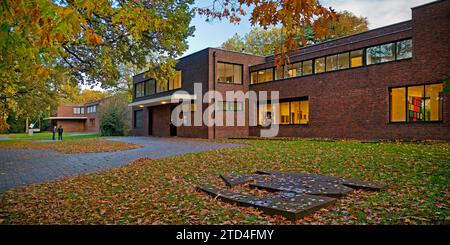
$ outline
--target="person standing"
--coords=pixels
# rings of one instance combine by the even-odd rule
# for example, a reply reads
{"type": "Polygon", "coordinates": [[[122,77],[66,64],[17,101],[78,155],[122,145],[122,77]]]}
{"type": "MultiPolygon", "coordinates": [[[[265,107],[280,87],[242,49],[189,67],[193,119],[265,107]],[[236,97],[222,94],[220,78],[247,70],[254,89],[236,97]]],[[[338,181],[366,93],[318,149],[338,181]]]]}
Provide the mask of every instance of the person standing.
{"type": "Polygon", "coordinates": [[[54,126],[52,132],[52,139],[53,141],[56,140],[56,134],[57,128],[58,127],[54,126]]]}
{"type": "Polygon", "coordinates": [[[61,140],[62,142],[63,128],[61,124],[58,129],[58,140],[61,140]]]}

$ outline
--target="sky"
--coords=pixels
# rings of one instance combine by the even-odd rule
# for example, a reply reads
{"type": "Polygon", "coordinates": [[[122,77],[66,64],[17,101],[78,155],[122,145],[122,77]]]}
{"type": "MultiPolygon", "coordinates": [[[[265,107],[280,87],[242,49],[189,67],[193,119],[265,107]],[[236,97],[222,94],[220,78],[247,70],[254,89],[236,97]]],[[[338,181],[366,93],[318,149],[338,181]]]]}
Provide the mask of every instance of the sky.
{"type": "MultiPolygon", "coordinates": [[[[368,17],[369,23],[369,29],[372,29],[400,22],[411,19],[411,8],[423,4],[434,1],[435,0],[321,0],[322,5],[331,7],[338,11],[348,10],[358,16],[368,17]]],[[[208,47],[218,47],[237,32],[241,35],[248,32],[251,28],[248,17],[244,17],[239,25],[231,24],[226,20],[220,21],[216,20],[211,23],[206,22],[204,17],[199,16],[195,16],[190,24],[196,27],[195,36],[188,38],[189,48],[182,56],[190,54],[208,47]]],[[[196,6],[201,7],[207,7],[212,0],[196,0],[196,6]]]]}

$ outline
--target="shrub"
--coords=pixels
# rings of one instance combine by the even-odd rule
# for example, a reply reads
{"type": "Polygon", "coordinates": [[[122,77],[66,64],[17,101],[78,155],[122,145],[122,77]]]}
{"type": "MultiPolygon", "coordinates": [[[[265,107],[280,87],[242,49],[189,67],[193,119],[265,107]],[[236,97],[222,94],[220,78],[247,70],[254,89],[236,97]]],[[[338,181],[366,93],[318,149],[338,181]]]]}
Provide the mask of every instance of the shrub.
{"type": "Polygon", "coordinates": [[[108,98],[106,102],[103,103],[99,109],[100,129],[102,136],[122,136],[127,134],[130,128],[131,118],[131,110],[128,106],[129,101],[129,97],[125,94],[118,94],[108,98]]]}

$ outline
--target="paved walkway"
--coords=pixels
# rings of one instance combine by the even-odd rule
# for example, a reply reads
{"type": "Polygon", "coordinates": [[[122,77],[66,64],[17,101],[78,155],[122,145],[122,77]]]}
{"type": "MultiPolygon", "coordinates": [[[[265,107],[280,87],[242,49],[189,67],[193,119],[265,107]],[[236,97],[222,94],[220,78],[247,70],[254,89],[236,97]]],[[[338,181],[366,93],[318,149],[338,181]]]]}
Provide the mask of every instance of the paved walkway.
{"type": "Polygon", "coordinates": [[[159,158],[176,155],[224,148],[241,146],[238,144],[207,142],[207,141],[177,138],[134,137],[112,137],[107,140],[127,142],[143,145],[143,148],[116,152],[72,154],[63,154],[55,151],[47,150],[4,149],[0,149],[0,193],[12,188],[22,186],[28,184],[42,182],[56,179],[68,176],[73,176],[85,173],[95,172],[107,169],[125,165],[136,159],[144,157],[153,158],[159,158]]]}

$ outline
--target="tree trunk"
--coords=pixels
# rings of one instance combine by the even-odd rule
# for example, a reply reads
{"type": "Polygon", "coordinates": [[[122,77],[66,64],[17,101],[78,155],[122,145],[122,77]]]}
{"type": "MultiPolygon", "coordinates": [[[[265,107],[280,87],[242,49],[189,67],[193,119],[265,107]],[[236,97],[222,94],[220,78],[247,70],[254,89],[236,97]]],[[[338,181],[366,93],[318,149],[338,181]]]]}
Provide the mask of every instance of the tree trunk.
{"type": "Polygon", "coordinates": [[[28,127],[29,123],[29,119],[30,118],[26,117],[25,129],[25,133],[28,133],[28,129],[29,125],[28,127]]]}

